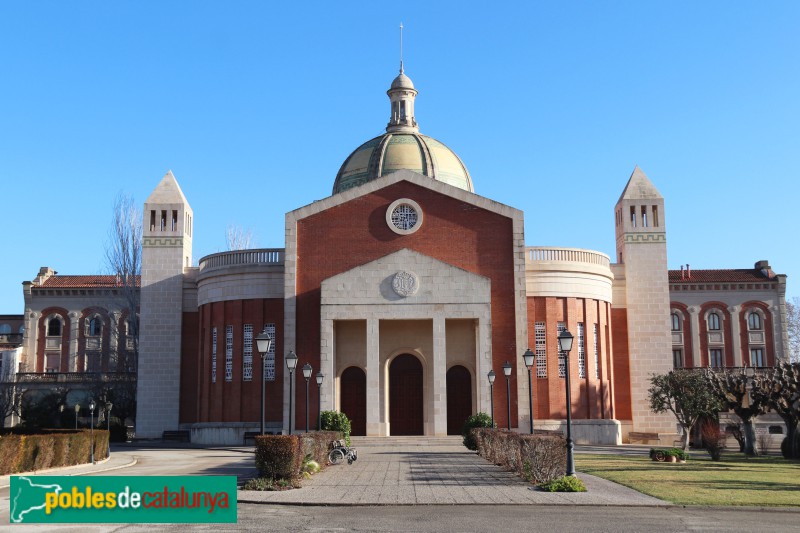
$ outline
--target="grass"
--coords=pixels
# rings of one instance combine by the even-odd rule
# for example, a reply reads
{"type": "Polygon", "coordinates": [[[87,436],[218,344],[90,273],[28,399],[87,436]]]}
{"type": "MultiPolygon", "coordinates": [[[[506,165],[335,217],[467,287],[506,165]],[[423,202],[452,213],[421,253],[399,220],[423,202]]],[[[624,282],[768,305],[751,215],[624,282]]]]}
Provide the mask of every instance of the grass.
{"type": "Polygon", "coordinates": [[[575,466],[578,471],[604,478],[652,496],[680,505],[765,506],[800,506],[800,462],[787,460],[778,457],[764,456],[749,458],[739,453],[723,454],[722,461],[712,462],[705,452],[693,452],[686,463],[655,463],[647,455],[635,456],[575,454],[575,466]]]}

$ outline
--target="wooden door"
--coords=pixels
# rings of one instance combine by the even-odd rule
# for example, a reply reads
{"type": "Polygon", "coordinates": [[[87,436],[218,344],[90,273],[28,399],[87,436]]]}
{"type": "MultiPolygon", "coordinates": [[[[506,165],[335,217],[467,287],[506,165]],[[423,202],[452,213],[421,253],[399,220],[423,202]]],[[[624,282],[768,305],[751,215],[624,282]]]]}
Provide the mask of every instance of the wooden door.
{"type": "Polygon", "coordinates": [[[421,363],[414,355],[404,354],[395,358],[390,365],[390,435],[420,435],[424,434],[423,391],[423,371],[421,363]]]}
{"type": "Polygon", "coordinates": [[[456,365],[449,369],[446,374],[447,392],[447,431],[448,435],[460,435],[465,421],[472,413],[471,380],[471,376],[468,370],[464,366],[456,365]]]}
{"type": "Polygon", "coordinates": [[[348,367],[342,374],[340,383],[341,393],[341,411],[348,417],[351,422],[351,435],[360,436],[366,435],[366,378],[365,373],[361,368],[355,367],[348,367]]]}

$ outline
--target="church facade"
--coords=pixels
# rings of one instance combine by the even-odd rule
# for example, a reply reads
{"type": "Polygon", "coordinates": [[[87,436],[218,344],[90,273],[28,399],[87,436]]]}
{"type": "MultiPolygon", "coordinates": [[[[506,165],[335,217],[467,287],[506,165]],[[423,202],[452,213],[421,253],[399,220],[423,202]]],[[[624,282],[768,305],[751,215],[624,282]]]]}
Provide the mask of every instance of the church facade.
{"type": "MultiPolygon", "coordinates": [[[[774,273],[765,261],[743,270],[667,270],[667,215],[663,196],[637,166],[613,209],[616,249],[613,257],[594,250],[526,245],[523,212],[474,193],[473,180],[462,160],[442,142],[421,134],[413,111],[417,90],[402,69],[388,91],[391,110],[386,133],[364,143],[346,158],[336,177],[331,196],[285,214],[285,248],[228,251],[203,257],[192,267],[193,212],[174,175],[168,171],[144,204],[136,431],[139,438],[160,438],[165,430],[190,430],[193,443],[240,444],[245,433],[260,429],[262,379],[266,386],[265,416],[268,431],[285,433],[315,429],[319,409],[344,411],[352,421],[353,434],[374,436],[459,434],[466,416],[490,411],[498,426],[519,430],[563,428],[566,415],[566,376],[569,371],[575,441],[612,444],[626,441],[630,432],[658,433],[665,444],[677,436],[674,418],[649,412],[647,397],[650,376],[678,367],[769,366],[782,357],[786,345],[785,276],[774,273]],[[559,353],[557,338],[566,329],[575,339],[570,354],[559,353]],[[266,331],[274,340],[269,354],[258,353],[255,337],[266,331]],[[290,352],[299,358],[292,374],[284,361],[290,352]],[[535,363],[527,369],[521,356],[530,348],[535,363]],[[306,363],[313,371],[309,381],[300,370],[306,363]]],[[[79,308],[53,311],[57,274],[41,275],[25,291],[52,297],[26,300],[26,340],[20,368],[32,372],[73,372],[111,369],[101,352],[87,357],[80,343],[98,312],[83,301],[79,308]],[[63,316],[62,331],[58,354],[45,353],[48,321],[63,316]]],[[[110,313],[123,330],[126,316],[110,313]]]]}

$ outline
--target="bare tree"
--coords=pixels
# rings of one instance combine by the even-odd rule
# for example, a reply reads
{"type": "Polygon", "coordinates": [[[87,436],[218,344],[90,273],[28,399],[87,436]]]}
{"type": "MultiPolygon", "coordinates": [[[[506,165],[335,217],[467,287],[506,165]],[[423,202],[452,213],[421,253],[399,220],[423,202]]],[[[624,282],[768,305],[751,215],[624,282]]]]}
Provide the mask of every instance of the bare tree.
{"type": "Polygon", "coordinates": [[[792,363],[784,362],[775,366],[770,373],[757,377],[752,393],[753,398],[766,404],[770,410],[775,412],[783,419],[787,429],[786,449],[782,448],[785,458],[800,459],[800,439],[797,435],[798,427],[800,420],[800,363],[792,363]]]}
{"type": "Polygon", "coordinates": [[[795,363],[800,363],[800,297],[795,297],[786,302],[787,325],[788,339],[789,343],[788,350],[789,361],[795,363]]]}
{"type": "Polygon", "coordinates": [[[720,370],[706,369],[706,377],[714,393],[722,403],[724,408],[735,413],[742,421],[744,432],[744,447],[743,451],[746,455],[753,456],[757,455],[757,447],[756,436],[753,424],[754,419],[765,412],[767,408],[766,399],[763,395],[751,395],[750,389],[756,386],[756,379],[748,377],[744,369],[736,370],[720,370]]]}
{"type": "Polygon", "coordinates": [[[119,324],[112,320],[112,333],[117,336],[117,352],[110,355],[115,358],[117,372],[128,372],[128,376],[123,376],[107,386],[114,389],[114,396],[118,402],[116,409],[120,413],[127,410],[135,413],[135,395],[136,381],[128,378],[137,370],[139,349],[139,318],[142,239],[142,214],[131,196],[121,192],[114,201],[113,216],[105,251],[106,266],[112,275],[116,276],[117,286],[121,300],[120,306],[128,317],[119,324]],[[124,406],[119,400],[123,398],[126,400],[124,406]],[[119,329],[125,328],[125,336],[119,329]],[[121,358],[123,352],[127,355],[121,358]]]}
{"type": "Polygon", "coordinates": [[[11,371],[10,365],[4,365],[0,372],[0,428],[4,427],[5,421],[8,417],[15,414],[19,416],[20,410],[20,395],[11,371]]]}
{"type": "Polygon", "coordinates": [[[227,250],[232,251],[249,249],[255,247],[255,240],[253,236],[253,229],[248,229],[246,230],[239,226],[231,224],[226,227],[226,242],[227,250]]]}

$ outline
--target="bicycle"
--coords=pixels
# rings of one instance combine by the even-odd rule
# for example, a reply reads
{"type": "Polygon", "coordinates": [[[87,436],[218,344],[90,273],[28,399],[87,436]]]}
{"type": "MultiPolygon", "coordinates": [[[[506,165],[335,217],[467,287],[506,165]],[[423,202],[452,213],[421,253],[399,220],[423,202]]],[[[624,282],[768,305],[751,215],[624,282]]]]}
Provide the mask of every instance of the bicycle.
{"type": "Polygon", "coordinates": [[[328,455],[329,462],[334,465],[341,463],[346,457],[348,464],[352,464],[357,458],[357,450],[354,448],[346,446],[342,440],[335,440],[333,443],[333,448],[328,455]]]}

